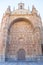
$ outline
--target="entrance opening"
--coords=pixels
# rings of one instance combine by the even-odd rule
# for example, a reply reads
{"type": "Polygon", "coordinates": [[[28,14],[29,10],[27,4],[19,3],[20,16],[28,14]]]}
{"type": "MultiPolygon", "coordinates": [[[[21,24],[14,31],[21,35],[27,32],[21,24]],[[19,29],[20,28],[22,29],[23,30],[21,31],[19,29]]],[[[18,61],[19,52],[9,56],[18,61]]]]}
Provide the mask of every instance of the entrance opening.
{"type": "Polygon", "coordinates": [[[42,51],[42,56],[43,54],[43,44],[41,45],[42,51]]]}
{"type": "Polygon", "coordinates": [[[17,60],[25,60],[26,59],[25,56],[26,54],[24,49],[19,49],[19,51],[17,53],[17,60]]]}

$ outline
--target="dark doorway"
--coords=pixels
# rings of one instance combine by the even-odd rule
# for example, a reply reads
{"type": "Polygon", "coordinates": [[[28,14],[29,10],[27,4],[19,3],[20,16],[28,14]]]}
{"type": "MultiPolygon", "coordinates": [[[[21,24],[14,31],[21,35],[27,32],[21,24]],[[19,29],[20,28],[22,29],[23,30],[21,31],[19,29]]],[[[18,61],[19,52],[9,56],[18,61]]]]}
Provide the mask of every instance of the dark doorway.
{"type": "Polygon", "coordinates": [[[25,60],[26,59],[25,56],[26,54],[24,49],[19,49],[19,51],[17,53],[17,60],[25,60]]]}
{"type": "Polygon", "coordinates": [[[42,56],[43,54],[43,44],[41,45],[42,51],[42,56]]]}

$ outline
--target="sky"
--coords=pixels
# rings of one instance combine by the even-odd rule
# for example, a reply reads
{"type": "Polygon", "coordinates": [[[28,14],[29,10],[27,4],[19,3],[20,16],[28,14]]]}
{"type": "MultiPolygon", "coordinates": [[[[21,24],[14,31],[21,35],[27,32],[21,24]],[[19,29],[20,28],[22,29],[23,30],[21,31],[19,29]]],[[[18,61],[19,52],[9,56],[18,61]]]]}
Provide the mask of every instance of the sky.
{"type": "Polygon", "coordinates": [[[40,14],[42,22],[43,22],[43,0],[0,0],[0,22],[1,22],[3,15],[4,14],[6,10],[9,5],[11,6],[11,10],[13,11],[14,7],[16,10],[18,6],[18,2],[19,3],[23,2],[25,4],[25,8],[29,9],[28,8],[28,6],[31,12],[32,8],[32,5],[34,5],[36,9],[37,9],[39,14],[40,14]]]}

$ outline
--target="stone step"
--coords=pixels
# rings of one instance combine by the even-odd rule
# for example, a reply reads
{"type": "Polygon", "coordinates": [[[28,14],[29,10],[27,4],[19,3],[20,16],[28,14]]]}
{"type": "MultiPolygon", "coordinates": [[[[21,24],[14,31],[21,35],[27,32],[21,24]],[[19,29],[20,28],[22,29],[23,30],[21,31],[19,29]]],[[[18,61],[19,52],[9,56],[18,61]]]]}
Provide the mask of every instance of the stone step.
{"type": "Polygon", "coordinates": [[[1,63],[0,61],[0,65],[43,65],[43,62],[5,62],[1,63]]]}

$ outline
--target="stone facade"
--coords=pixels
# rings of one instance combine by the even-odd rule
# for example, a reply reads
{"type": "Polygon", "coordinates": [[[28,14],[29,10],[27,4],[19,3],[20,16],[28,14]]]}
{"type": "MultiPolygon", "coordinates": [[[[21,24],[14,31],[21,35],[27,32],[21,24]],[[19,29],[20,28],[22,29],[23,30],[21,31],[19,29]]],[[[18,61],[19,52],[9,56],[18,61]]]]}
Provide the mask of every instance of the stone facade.
{"type": "Polygon", "coordinates": [[[24,8],[24,3],[19,3],[18,5],[18,9],[13,11],[12,13],[9,5],[9,7],[8,7],[4,15],[3,16],[1,26],[1,31],[0,35],[1,33],[0,37],[1,35],[0,41],[1,39],[0,44],[0,58],[4,60],[2,61],[5,61],[5,58],[15,58],[16,56],[16,59],[19,55],[19,52],[22,57],[23,51],[25,51],[25,57],[30,57],[42,55],[41,41],[41,33],[42,25],[41,18],[38,14],[36,9],[33,5],[32,10],[33,11],[30,11],[24,8]],[[19,51],[20,49],[21,51],[22,52],[19,51]]]}

